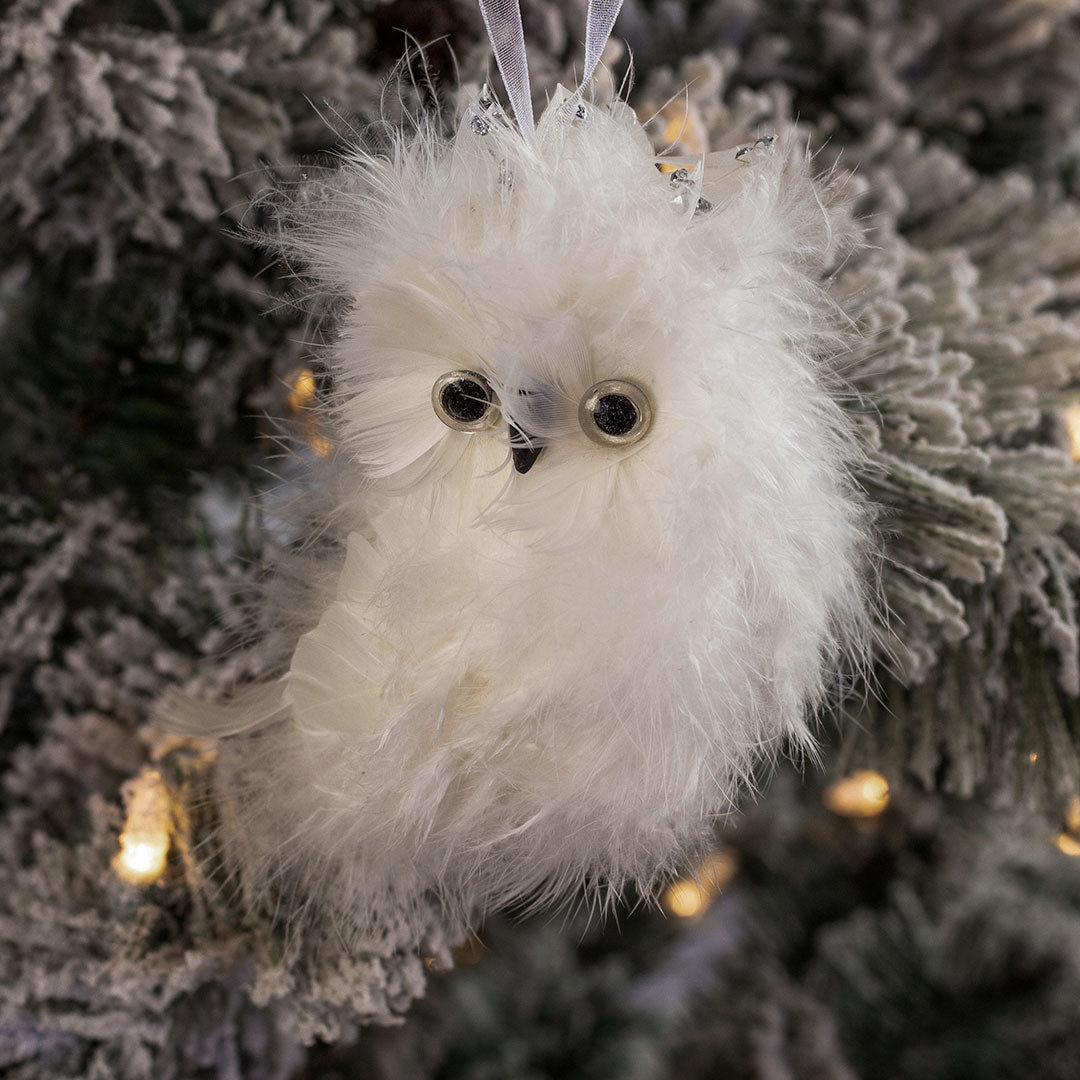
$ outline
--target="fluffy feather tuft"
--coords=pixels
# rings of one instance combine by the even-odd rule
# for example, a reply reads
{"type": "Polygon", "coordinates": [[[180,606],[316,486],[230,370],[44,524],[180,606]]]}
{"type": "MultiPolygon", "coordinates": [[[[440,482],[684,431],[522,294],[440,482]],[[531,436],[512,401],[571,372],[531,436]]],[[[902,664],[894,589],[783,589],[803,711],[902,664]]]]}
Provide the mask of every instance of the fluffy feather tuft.
{"type": "Polygon", "coordinates": [[[672,872],[734,805],[756,766],[787,748],[810,749],[812,716],[865,636],[867,516],[849,476],[857,452],[827,382],[844,339],[819,280],[840,236],[804,153],[789,137],[737,161],[733,153],[707,158],[682,182],[661,173],[635,115],[618,101],[570,125],[557,120],[558,97],[541,120],[535,150],[475,104],[451,139],[424,125],[377,153],[358,147],[294,201],[279,244],[343,310],[326,362],[333,382],[328,420],[337,449],[330,524],[341,560],[281,679],[217,713],[173,709],[175,723],[228,733],[221,762],[261,879],[362,932],[435,896],[460,926],[494,906],[550,901],[581,885],[617,894],[631,882],[645,889],[672,872]],[[577,406],[590,385],[612,378],[630,379],[648,393],[655,419],[645,438],[627,448],[596,445],[580,429],[577,406]],[[477,434],[450,430],[432,410],[432,384],[456,368],[483,374],[498,397],[497,423],[477,434]],[[543,450],[527,474],[511,468],[513,430],[543,450]]]}

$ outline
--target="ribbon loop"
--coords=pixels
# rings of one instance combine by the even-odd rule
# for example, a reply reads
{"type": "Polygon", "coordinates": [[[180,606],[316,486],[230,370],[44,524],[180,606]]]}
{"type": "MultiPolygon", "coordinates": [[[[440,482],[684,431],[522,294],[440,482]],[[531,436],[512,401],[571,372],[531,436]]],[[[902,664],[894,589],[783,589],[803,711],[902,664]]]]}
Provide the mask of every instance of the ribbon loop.
{"type": "MultiPolygon", "coordinates": [[[[528,144],[535,145],[536,137],[532,108],[530,83],[519,0],[478,0],[500,74],[503,80],[518,127],[528,144]]],[[[567,100],[561,115],[567,119],[574,114],[599,62],[624,0],[588,0],[583,78],[577,89],[567,100]]]]}
{"type": "Polygon", "coordinates": [[[519,130],[530,145],[535,144],[535,124],[532,110],[531,91],[519,0],[478,0],[499,71],[504,83],[519,130]]]}
{"type": "Polygon", "coordinates": [[[582,80],[579,86],[568,102],[567,112],[574,111],[590,82],[611,34],[622,4],[623,0],[589,0],[587,16],[585,48],[585,61],[582,80]]]}

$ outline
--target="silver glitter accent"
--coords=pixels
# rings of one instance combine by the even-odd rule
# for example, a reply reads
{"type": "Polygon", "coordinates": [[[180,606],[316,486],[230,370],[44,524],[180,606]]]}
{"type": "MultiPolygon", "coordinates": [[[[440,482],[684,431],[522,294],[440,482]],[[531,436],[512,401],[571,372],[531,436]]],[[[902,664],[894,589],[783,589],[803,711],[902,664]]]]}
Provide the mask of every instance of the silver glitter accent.
{"type": "Polygon", "coordinates": [[[694,180],[689,169],[681,167],[674,170],[670,175],[670,185],[674,192],[672,203],[680,212],[687,213],[696,209],[700,201],[698,197],[699,186],[694,180]]]}
{"type": "Polygon", "coordinates": [[[695,215],[700,214],[707,213],[712,210],[712,203],[702,197],[698,199],[698,200],[695,210],[695,215]]]}
{"type": "Polygon", "coordinates": [[[579,103],[575,111],[576,118],[580,120],[584,120],[588,117],[588,112],[584,104],[579,103]]]}
{"type": "Polygon", "coordinates": [[[759,148],[770,149],[775,140],[776,136],[772,135],[766,135],[756,139],[754,143],[743,147],[738,150],[735,155],[736,160],[742,160],[751,152],[759,148]]]}
{"type": "Polygon", "coordinates": [[[510,129],[512,125],[496,98],[489,85],[485,83],[481,88],[479,96],[470,111],[472,115],[471,127],[475,134],[482,135],[487,134],[491,129],[491,124],[497,124],[506,129],[510,129]]]}

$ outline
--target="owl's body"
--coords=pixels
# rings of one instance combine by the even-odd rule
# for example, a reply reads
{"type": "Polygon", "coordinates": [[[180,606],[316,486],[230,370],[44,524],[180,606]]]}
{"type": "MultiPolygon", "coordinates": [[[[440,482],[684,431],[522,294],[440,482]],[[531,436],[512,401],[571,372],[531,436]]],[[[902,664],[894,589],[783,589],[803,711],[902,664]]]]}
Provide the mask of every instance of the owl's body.
{"type": "Polygon", "coordinates": [[[298,202],[282,247],[306,263],[319,286],[347,302],[328,358],[337,501],[330,518],[340,546],[340,571],[279,682],[217,715],[222,727],[245,731],[226,746],[258,870],[363,929],[434,894],[461,924],[496,904],[554,897],[577,885],[647,884],[674,869],[732,804],[759,759],[811,743],[809,721],[862,625],[864,514],[847,476],[854,451],[840,410],[823,384],[824,355],[835,349],[834,326],[816,276],[829,256],[830,222],[799,151],[782,145],[673,179],[659,171],[638,120],[619,102],[565,123],[554,101],[531,148],[482,100],[448,141],[424,129],[380,157],[361,151],[298,202]],[[580,404],[595,384],[621,379],[646,395],[652,421],[637,442],[594,442],[580,404]],[[480,430],[449,428],[433,406],[433,388],[447,372],[470,373],[490,392],[480,430]]]}

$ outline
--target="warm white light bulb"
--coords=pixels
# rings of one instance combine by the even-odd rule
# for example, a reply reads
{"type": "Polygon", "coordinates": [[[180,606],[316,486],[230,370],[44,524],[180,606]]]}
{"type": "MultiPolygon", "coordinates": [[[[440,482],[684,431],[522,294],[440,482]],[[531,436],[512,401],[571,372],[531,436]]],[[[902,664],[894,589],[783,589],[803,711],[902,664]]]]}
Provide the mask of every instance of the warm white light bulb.
{"type": "Polygon", "coordinates": [[[1080,842],[1075,838],[1066,833],[1060,833],[1056,840],[1056,845],[1063,853],[1072,857],[1080,856],[1080,842]]]}
{"type": "Polygon", "coordinates": [[[871,770],[860,770],[830,785],[823,794],[823,802],[827,809],[841,816],[853,818],[869,818],[880,814],[887,806],[890,800],[889,784],[881,774],[871,770]]]}
{"type": "Polygon", "coordinates": [[[1064,409],[1063,414],[1070,445],[1071,454],[1073,461],[1080,461],[1080,404],[1073,404],[1064,409]]]}
{"type": "Polygon", "coordinates": [[[160,773],[155,769],[147,769],[130,783],[127,796],[127,815],[124,829],[119,838],[120,850],[113,861],[113,869],[124,880],[133,885],[145,885],[157,880],[165,870],[170,843],[171,811],[168,792],[160,773]]]}
{"type": "Polygon", "coordinates": [[[159,877],[165,866],[168,849],[168,839],[166,835],[154,840],[144,840],[123,845],[118,860],[122,867],[126,879],[137,883],[152,881],[159,877]]]}
{"type": "Polygon", "coordinates": [[[665,891],[663,897],[664,907],[672,914],[678,917],[687,918],[693,917],[701,913],[708,905],[710,899],[704,890],[695,882],[691,880],[682,880],[672,883],[665,891]]]}
{"type": "Polygon", "coordinates": [[[694,877],[673,882],[663,893],[662,904],[669,913],[681,918],[692,918],[702,913],[733,876],[737,868],[736,860],[730,852],[721,851],[708,856],[695,870],[694,877]]]}

